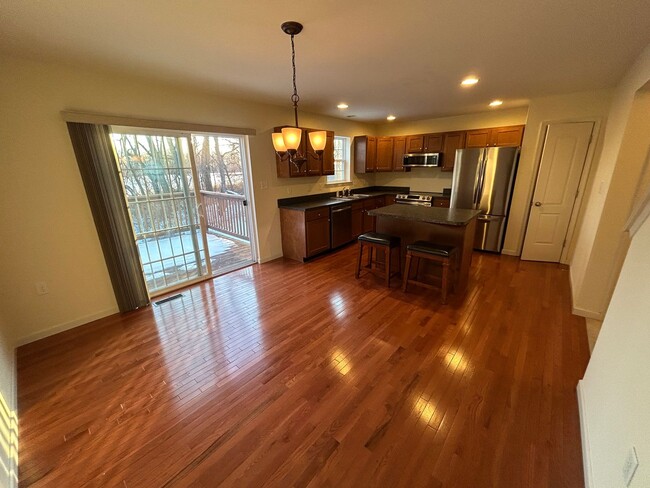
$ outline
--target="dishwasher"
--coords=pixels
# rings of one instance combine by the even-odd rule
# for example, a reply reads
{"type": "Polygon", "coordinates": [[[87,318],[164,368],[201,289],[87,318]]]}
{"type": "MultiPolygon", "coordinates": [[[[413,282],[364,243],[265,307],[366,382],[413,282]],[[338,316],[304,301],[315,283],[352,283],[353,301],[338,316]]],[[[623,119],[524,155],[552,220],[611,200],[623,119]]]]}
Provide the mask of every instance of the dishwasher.
{"type": "Polygon", "coordinates": [[[331,249],[336,248],[352,241],[352,206],[348,204],[333,207],[331,210],[330,222],[331,220],[331,249]]]}

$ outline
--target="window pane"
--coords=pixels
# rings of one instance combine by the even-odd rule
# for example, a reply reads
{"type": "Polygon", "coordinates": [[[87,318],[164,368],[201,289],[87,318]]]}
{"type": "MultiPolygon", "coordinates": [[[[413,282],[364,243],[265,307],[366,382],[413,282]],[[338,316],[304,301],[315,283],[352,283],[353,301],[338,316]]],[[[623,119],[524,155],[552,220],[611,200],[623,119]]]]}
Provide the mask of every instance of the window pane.
{"type": "Polygon", "coordinates": [[[334,164],[335,174],[327,177],[327,183],[346,182],[349,180],[349,167],[350,163],[349,158],[349,151],[350,139],[347,137],[335,136],[334,141],[334,164]]]}

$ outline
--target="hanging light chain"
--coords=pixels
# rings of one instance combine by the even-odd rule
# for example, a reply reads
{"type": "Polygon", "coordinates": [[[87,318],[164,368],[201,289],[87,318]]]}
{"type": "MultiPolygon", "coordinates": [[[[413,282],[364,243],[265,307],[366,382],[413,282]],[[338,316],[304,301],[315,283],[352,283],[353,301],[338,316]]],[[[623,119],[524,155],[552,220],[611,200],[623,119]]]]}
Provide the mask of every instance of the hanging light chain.
{"type": "Polygon", "coordinates": [[[293,93],[291,98],[294,108],[295,122],[295,126],[298,127],[298,113],[297,108],[298,102],[300,98],[297,92],[296,81],[296,74],[295,55],[294,36],[292,33],[291,38],[292,60],[292,69],[293,75],[292,79],[293,85],[293,93]]]}

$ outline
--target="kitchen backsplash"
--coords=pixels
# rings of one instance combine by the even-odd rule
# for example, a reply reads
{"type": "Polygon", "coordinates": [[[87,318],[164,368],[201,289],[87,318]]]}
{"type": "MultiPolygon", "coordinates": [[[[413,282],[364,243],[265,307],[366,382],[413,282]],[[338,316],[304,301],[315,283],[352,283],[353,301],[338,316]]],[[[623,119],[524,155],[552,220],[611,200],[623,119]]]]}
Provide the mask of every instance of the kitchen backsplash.
{"type": "Polygon", "coordinates": [[[453,173],[449,172],[443,172],[436,168],[413,168],[411,172],[399,173],[374,173],[374,184],[378,186],[401,186],[410,187],[411,191],[434,192],[442,192],[444,188],[451,187],[453,173]]]}

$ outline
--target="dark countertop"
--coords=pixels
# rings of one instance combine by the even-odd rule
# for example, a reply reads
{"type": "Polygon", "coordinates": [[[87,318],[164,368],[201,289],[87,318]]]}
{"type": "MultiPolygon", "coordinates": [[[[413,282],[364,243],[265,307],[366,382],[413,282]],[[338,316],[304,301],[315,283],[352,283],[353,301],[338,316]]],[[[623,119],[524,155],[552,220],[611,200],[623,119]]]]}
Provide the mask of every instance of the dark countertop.
{"type": "MultiPolygon", "coordinates": [[[[278,207],[283,208],[302,211],[318,207],[348,204],[352,202],[365,200],[367,198],[351,199],[342,199],[336,198],[336,192],[331,192],[322,194],[308,195],[297,197],[281,199],[278,200],[278,207]]],[[[409,194],[409,187],[366,187],[351,190],[353,194],[359,194],[370,195],[366,198],[392,194],[393,195],[402,193],[409,194]]]]}
{"type": "Polygon", "coordinates": [[[413,205],[392,204],[388,206],[371,210],[367,214],[377,217],[384,217],[415,221],[436,224],[459,226],[467,225],[471,220],[481,214],[481,210],[461,209],[452,209],[436,207],[428,207],[413,205]]]}

